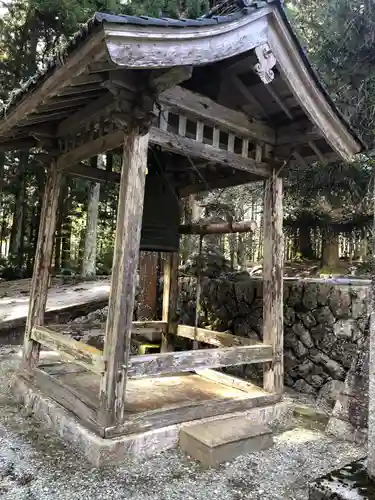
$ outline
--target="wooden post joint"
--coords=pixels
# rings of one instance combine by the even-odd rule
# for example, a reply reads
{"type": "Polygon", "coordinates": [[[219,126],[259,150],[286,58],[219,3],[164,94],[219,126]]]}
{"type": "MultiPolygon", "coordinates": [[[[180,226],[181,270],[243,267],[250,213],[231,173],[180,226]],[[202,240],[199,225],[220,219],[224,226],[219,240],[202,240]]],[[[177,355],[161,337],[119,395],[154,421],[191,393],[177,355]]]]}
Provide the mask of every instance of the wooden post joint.
{"type": "Polygon", "coordinates": [[[272,366],[276,365],[283,361],[283,350],[281,349],[276,349],[274,352],[274,354],[272,362],[272,366]]]}

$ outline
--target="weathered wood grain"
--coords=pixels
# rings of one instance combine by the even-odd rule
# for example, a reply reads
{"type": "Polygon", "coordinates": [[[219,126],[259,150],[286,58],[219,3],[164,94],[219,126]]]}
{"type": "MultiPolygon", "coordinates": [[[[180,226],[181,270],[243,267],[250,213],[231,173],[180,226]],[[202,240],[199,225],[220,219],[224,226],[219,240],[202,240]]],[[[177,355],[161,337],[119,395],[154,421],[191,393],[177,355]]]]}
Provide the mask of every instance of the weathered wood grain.
{"type": "Polygon", "coordinates": [[[37,368],[32,373],[22,372],[19,375],[27,380],[44,394],[54,400],[77,417],[79,421],[97,434],[103,436],[104,434],[104,428],[100,427],[97,422],[98,410],[98,402],[93,399],[90,395],[82,391],[78,391],[68,386],[61,381],[44,371],[37,368]]]}
{"type": "Polygon", "coordinates": [[[100,422],[107,426],[122,422],[124,418],[125,390],[130,350],[130,344],[134,306],[136,281],[143,207],[149,136],[145,135],[141,136],[136,128],[124,139],[123,160],[118,205],[111,287],[105,337],[104,354],[105,369],[101,380],[100,393],[100,422]]]}
{"type": "Polygon", "coordinates": [[[183,422],[186,422],[234,412],[244,411],[263,406],[274,404],[280,401],[282,395],[274,394],[258,395],[254,397],[247,397],[244,393],[244,398],[222,399],[216,399],[207,401],[187,402],[176,407],[168,409],[157,410],[153,410],[133,415],[128,414],[126,420],[123,424],[116,427],[110,427],[105,430],[105,436],[107,438],[155,429],[183,422]]]}
{"type": "Polygon", "coordinates": [[[234,366],[243,364],[260,363],[273,360],[273,353],[272,346],[263,344],[243,346],[238,347],[211,349],[206,349],[191,351],[185,351],[137,356],[131,356],[128,368],[128,376],[133,378],[150,377],[163,374],[179,373],[207,368],[212,368],[226,366],[234,366]]]}
{"type": "Polygon", "coordinates": [[[38,326],[32,329],[31,339],[50,349],[58,351],[63,359],[67,361],[72,361],[76,364],[94,373],[101,375],[104,370],[103,357],[102,351],[82,342],[77,341],[70,337],[54,331],[49,328],[38,326]]]}
{"type": "Polygon", "coordinates": [[[165,320],[160,321],[154,320],[156,321],[133,321],[132,324],[133,325],[132,332],[134,334],[138,332],[142,332],[142,330],[146,329],[150,329],[150,330],[163,332],[167,331],[167,321],[165,320]]]}
{"type": "Polygon", "coordinates": [[[177,331],[176,336],[186,338],[218,347],[228,347],[252,345],[256,344],[256,341],[244,337],[236,336],[226,332],[219,332],[202,328],[195,328],[194,326],[182,325],[181,324],[177,326],[177,331]]]}
{"type": "Polygon", "coordinates": [[[274,168],[271,178],[266,181],[264,199],[264,247],[263,270],[263,342],[273,347],[273,362],[264,366],[264,389],[270,392],[275,392],[279,393],[283,391],[283,272],[284,254],[283,231],[282,180],[274,168]]]}
{"type": "Polygon", "coordinates": [[[267,21],[265,16],[271,10],[266,7],[256,11],[252,14],[230,23],[209,26],[179,29],[172,27],[159,30],[152,26],[143,25],[142,30],[129,24],[115,25],[109,23],[105,25],[106,43],[111,60],[120,67],[133,68],[163,68],[183,65],[199,65],[211,63],[231,57],[247,51],[267,41],[267,21]]]}
{"type": "Polygon", "coordinates": [[[256,385],[252,384],[252,383],[237,377],[220,372],[213,369],[207,369],[205,370],[196,370],[196,372],[199,376],[211,381],[239,390],[249,393],[253,393],[259,389],[256,385]]]}
{"type": "Polygon", "coordinates": [[[43,325],[46,306],[52,256],[53,252],[54,236],[56,225],[56,218],[58,206],[58,201],[62,178],[61,173],[57,170],[55,161],[53,161],[48,171],[44,194],[39,226],[38,241],[34,260],[34,264],[30,295],[29,308],[26,324],[24,340],[23,357],[23,364],[24,368],[30,371],[37,366],[39,355],[40,345],[32,339],[32,331],[35,326],[43,325]]]}

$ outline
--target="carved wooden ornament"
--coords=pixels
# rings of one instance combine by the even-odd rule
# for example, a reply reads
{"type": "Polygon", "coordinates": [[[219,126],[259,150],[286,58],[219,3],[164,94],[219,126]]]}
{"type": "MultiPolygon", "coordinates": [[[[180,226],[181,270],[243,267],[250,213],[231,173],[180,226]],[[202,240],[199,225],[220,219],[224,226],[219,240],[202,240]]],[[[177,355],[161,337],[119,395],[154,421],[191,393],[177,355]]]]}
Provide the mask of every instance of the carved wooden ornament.
{"type": "Polygon", "coordinates": [[[254,67],[255,72],[257,73],[264,84],[269,84],[274,78],[274,72],[272,69],[276,64],[276,59],[269,46],[268,43],[264,43],[255,48],[255,52],[259,62],[254,67]]]}

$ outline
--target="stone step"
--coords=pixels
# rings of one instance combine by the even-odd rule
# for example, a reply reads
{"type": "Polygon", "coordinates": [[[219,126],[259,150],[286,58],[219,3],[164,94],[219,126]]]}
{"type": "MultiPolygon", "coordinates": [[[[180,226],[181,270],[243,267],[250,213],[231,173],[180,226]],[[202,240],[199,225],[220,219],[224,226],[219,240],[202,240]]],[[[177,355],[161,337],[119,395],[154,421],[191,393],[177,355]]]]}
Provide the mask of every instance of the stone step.
{"type": "Polygon", "coordinates": [[[216,467],[221,463],[226,462],[240,455],[260,451],[268,448],[273,445],[273,440],[272,431],[266,426],[262,424],[256,423],[244,417],[233,417],[214,421],[201,423],[181,427],[179,443],[181,449],[189,456],[199,461],[206,467],[216,467]]]}

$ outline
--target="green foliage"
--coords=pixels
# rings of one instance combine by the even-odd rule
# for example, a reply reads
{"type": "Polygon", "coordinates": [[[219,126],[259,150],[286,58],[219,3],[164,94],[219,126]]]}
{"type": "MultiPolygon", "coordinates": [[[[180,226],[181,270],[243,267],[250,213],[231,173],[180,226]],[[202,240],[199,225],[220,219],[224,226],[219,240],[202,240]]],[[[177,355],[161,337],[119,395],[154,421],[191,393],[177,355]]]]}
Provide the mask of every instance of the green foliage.
{"type": "Polygon", "coordinates": [[[337,105],[371,145],[374,141],[375,133],[375,41],[374,33],[375,15],[375,3],[371,0],[316,0],[312,2],[308,0],[289,0],[288,5],[292,18],[301,36],[307,45],[310,57],[323,77],[337,105]]]}
{"type": "MultiPolygon", "coordinates": [[[[375,22],[375,7],[372,0],[332,0],[328,2],[321,0],[288,0],[287,7],[291,18],[307,48],[309,56],[321,76],[336,104],[353,126],[365,139],[372,148],[375,137],[375,40],[373,27],[375,22]]],[[[371,202],[374,166],[374,162],[371,156],[362,155],[351,164],[338,163],[329,165],[316,164],[306,168],[302,165],[289,170],[286,186],[286,194],[287,216],[301,220],[301,224],[332,224],[352,220],[355,225],[367,224],[372,210],[371,202]]]]}

